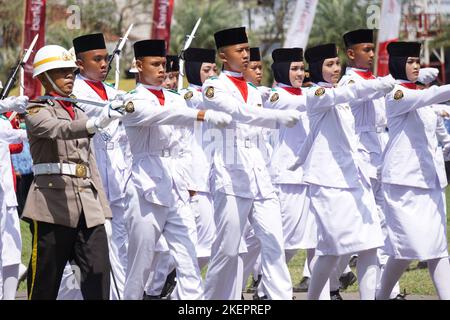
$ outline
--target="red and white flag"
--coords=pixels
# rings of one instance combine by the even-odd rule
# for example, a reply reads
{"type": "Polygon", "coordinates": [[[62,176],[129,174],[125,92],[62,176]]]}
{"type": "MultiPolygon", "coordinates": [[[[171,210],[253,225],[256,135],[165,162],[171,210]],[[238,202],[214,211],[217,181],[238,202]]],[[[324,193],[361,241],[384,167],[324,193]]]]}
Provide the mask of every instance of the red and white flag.
{"type": "Polygon", "coordinates": [[[46,10],[46,0],[26,0],[25,12],[24,31],[23,48],[27,50],[37,33],[39,36],[37,42],[30,57],[24,67],[24,94],[31,99],[41,95],[41,86],[38,79],[32,79],[34,56],[39,49],[45,45],[45,32],[46,10]]]}
{"type": "Polygon", "coordinates": [[[378,53],[377,68],[376,72],[378,76],[384,76],[390,73],[388,68],[389,58],[387,51],[387,45],[391,42],[398,41],[399,37],[401,18],[401,14],[402,10],[401,5],[401,0],[383,0],[382,3],[378,39],[378,53]]]}
{"type": "Polygon", "coordinates": [[[297,0],[296,6],[293,15],[291,24],[288,30],[284,44],[284,47],[295,47],[306,48],[316,12],[316,8],[319,0],[297,0]]]}
{"type": "Polygon", "coordinates": [[[174,0],[154,0],[154,2],[152,28],[151,39],[160,39],[166,41],[166,49],[168,50],[170,43],[170,32],[171,22],[174,4],[174,0]]]}

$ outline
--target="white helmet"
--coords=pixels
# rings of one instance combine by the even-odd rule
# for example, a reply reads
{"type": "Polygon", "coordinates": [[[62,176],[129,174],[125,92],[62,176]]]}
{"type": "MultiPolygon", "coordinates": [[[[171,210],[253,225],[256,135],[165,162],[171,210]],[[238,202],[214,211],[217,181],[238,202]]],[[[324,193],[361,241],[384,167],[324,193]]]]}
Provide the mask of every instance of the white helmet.
{"type": "Polygon", "coordinates": [[[33,64],[33,78],[49,70],[63,68],[72,68],[76,69],[77,67],[75,63],[75,56],[63,47],[56,45],[47,45],[38,50],[35,56],[33,64]]]}
{"type": "Polygon", "coordinates": [[[138,71],[136,65],[136,60],[137,59],[133,58],[132,65],[128,72],[131,73],[138,73],[138,71]]]}

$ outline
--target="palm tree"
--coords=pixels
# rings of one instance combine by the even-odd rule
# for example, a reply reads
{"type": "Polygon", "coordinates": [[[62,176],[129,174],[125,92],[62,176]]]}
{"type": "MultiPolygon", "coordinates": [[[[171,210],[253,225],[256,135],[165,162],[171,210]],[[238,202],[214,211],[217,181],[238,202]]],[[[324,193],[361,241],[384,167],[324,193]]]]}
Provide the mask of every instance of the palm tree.
{"type": "MultiPolygon", "coordinates": [[[[332,42],[337,44],[341,48],[343,48],[343,43],[342,36],[346,32],[360,28],[367,28],[367,13],[366,11],[369,4],[369,1],[353,0],[320,0],[318,5],[314,22],[308,45],[313,46],[320,44],[332,42]]],[[[380,0],[370,1],[370,5],[380,5],[380,0]]]]}
{"type": "Polygon", "coordinates": [[[183,0],[179,6],[175,6],[173,21],[171,32],[170,53],[180,53],[187,34],[189,34],[200,16],[202,20],[191,46],[194,47],[211,48],[215,48],[215,44],[213,34],[217,31],[223,29],[242,25],[242,20],[241,13],[236,6],[230,5],[231,1],[221,0],[208,1],[206,0],[183,0]]]}

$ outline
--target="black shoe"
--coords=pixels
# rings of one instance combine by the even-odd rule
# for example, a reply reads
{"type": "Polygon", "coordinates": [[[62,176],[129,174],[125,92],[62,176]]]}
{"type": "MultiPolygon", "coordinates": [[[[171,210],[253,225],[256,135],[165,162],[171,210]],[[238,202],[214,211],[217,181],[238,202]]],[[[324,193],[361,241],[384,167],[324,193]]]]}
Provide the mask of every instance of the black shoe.
{"type": "Polygon", "coordinates": [[[303,277],[298,285],[294,286],[293,288],[293,292],[307,292],[309,287],[310,282],[310,278],[308,277],[303,277]]]}
{"type": "Polygon", "coordinates": [[[148,295],[145,293],[144,293],[142,301],[143,300],[162,300],[162,299],[161,295],[148,295]]]}
{"type": "Polygon", "coordinates": [[[357,264],[358,256],[352,256],[349,262],[349,266],[355,268],[357,264]]]}
{"type": "Polygon", "coordinates": [[[350,272],[342,274],[339,279],[340,285],[340,290],[345,290],[350,286],[356,282],[357,278],[353,272],[351,270],[350,272]]]}
{"type": "Polygon", "coordinates": [[[407,296],[406,289],[405,289],[403,293],[404,294],[399,294],[394,298],[393,298],[389,300],[407,300],[406,297],[407,296]]]}
{"type": "Polygon", "coordinates": [[[343,300],[342,296],[340,295],[340,291],[338,290],[334,291],[330,291],[330,296],[331,300],[343,300]]]}
{"type": "Polygon", "coordinates": [[[417,265],[417,269],[426,269],[428,268],[427,261],[419,261],[417,265]]]}
{"type": "Polygon", "coordinates": [[[268,296],[266,295],[265,295],[261,297],[257,295],[259,294],[255,293],[253,296],[253,300],[268,300],[268,296]]]}
{"type": "Polygon", "coordinates": [[[255,293],[262,278],[262,275],[258,275],[257,279],[255,280],[252,276],[252,282],[250,286],[247,290],[247,293],[255,293]]]}
{"type": "Polygon", "coordinates": [[[176,285],[176,271],[175,269],[167,276],[166,281],[161,292],[161,298],[164,298],[169,299],[171,294],[173,291],[176,285]]]}

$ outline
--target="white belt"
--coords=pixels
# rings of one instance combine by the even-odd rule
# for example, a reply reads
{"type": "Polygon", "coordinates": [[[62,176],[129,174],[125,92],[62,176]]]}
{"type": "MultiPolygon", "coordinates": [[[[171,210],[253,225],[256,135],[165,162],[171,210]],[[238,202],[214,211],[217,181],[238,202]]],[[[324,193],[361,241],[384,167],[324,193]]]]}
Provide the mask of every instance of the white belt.
{"type": "Polygon", "coordinates": [[[180,154],[179,149],[163,148],[165,149],[153,150],[149,150],[149,151],[133,155],[136,159],[150,155],[153,156],[168,158],[169,157],[177,158],[179,155],[180,154]]]}
{"type": "Polygon", "coordinates": [[[33,165],[33,169],[34,175],[45,175],[56,174],[69,175],[78,177],[83,178],[90,178],[90,172],[89,167],[83,164],[61,163],[42,163],[33,165]]]}
{"type": "Polygon", "coordinates": [[[374,132],[379,133],[386,132],[387,130],[387,126],[383,125],[379,126],[360,126],[355,128],[356,133],[369,132],[374,132]]]}

